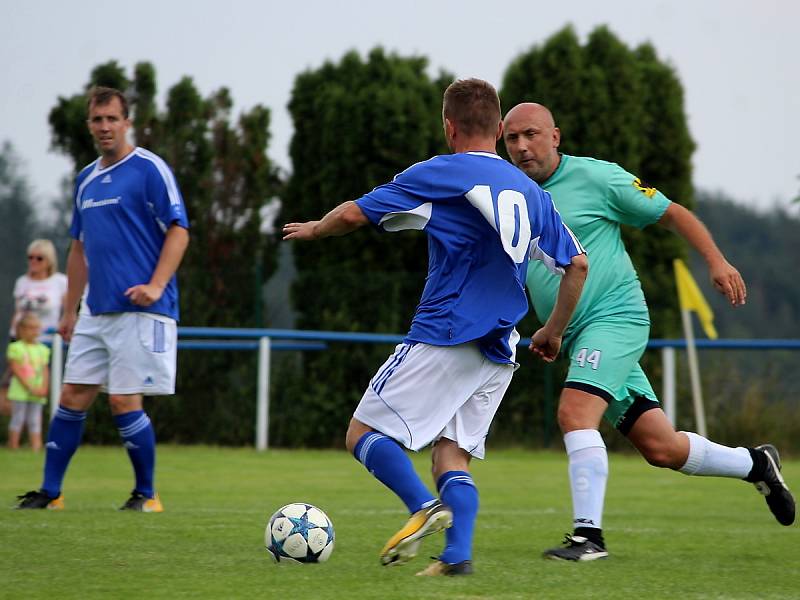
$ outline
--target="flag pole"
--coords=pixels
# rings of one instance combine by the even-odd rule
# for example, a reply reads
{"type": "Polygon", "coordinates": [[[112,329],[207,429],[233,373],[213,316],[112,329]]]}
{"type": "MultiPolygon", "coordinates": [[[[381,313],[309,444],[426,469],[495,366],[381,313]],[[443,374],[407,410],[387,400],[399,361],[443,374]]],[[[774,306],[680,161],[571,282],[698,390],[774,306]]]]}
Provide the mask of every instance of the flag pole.
{"type": "Polygon", "coordinates": [[[685,338],[689,368],[693,402],[697,431],[700,436],[707,437],[707,432],[703,399],[702,394],[697,354],[690,311],[682,308],[681,313],[685,338]]]}
{"type": "Polygon", "coordinates": [[[713,314],[702,293],[693,278],[690,272],[681,259],[675,258],[673,262],[681,312],[689,366],[693,401],[697,431],[702,436],[707,437],[705,414],[700,379],[698,360],[691,316],[692,311],[696,312],[706,334],[713,339],[717,339],[717,332],[713,325],[713,314]]]}

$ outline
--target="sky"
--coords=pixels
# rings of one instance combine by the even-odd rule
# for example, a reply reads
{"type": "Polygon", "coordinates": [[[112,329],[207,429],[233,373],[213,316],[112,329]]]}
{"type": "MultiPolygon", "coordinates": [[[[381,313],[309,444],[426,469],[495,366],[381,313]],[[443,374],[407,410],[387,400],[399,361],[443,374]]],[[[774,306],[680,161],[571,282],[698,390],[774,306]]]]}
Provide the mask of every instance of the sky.
{"type": "Polygon", "coordinates": [[[59,97],[81,92],[93,66],[115,59],[131,74],[135,63],[148,60],[156,67],[161,107],[167,89],[188,74],[204,95],[224,86],[232,90],[235,114],[261,103],[272,110],[270,158],[289,171],[288,147],[293,128],[286,108],[295,76],[355,49],[363,56],[377,45],[403,56],[426,55],[433,76],[443,69],[462,77],[481,77],[499,87],[510,61],[570,23],[583,41],[596,26],[606,25],[629,46],[652,42],[662,60],[673,66],[683,84],[690,131],[698,146],[693,158],[695,187],[722,192],[739,202],[767,210],[800,194],[800,162],[796,142],[800,137],[800,80],[798,76],[800,4],[789,0],[565,0],[561,2],[450,0],[354,1],[306,0],[301,4],[263,0],[139,0],[135,3],[38,0],[0,0],[0,141],[11,141],[42,210],[59,194],[60,181],[71,172],[70,161],[51,150],[47,116],[59,97]]]}

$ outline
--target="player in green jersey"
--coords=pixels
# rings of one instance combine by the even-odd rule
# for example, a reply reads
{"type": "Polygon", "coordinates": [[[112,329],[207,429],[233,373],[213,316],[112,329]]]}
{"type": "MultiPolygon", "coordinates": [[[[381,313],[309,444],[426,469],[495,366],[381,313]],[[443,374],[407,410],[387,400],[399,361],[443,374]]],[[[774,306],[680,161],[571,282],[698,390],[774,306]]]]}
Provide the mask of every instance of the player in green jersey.
{"type": "MultiPolygon", "coordinates": [[[[779,523],[790,526],[795,516],[795,501],[782,479],[779,455],[771,444],[752,448],[722,446],[692,432],[676,432],[659,405],[656,395],[638,362],[649,340],[649,315],[638,277],[621,239],[620,224],[642,228],[656,222],[681,236],[705,258],[714,287],[735,306],[745,304],[746,287],[738,271],[728,263],[703,224],[691,212],[615,164],[591,158],[569,156],[559,152],[560,132],[546,106],[527,102],[511,109],[504,119],[504,139],[511,161],[549,192],[563,220],[586,248],[591,264],[581,299],[565,332],[562,346],[571,363],[558,407],[558,419],[568,456],[575,531],[567,535],[564,547],[546,550],[545,557],[581,561],[606,557],[608,553],[602,534],[602,514],[608,470],[607,452],[598,428],[603,417],[624,434],[650,464],[692,475],[733,477],[754,483],[779,523]]],[[[532,262],[526,280],[538,318],[545,320],[553,307],[559,280],[532,262]]]]}

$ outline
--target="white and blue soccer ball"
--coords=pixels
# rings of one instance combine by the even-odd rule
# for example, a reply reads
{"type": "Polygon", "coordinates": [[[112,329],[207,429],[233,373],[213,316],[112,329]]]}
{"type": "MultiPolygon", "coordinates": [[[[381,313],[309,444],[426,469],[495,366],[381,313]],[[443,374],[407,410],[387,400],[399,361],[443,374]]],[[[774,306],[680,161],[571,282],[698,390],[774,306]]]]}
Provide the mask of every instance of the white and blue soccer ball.
{"type": "Polygon", "coordinates": [[[324,512],[315,506],[305,503],[293,503],[282,507],[271,516],[265,532],[265,542],[267,550],[274,562],[319,563],[327,561],[333,551],[335,534],[332,522],[324,512]]]}

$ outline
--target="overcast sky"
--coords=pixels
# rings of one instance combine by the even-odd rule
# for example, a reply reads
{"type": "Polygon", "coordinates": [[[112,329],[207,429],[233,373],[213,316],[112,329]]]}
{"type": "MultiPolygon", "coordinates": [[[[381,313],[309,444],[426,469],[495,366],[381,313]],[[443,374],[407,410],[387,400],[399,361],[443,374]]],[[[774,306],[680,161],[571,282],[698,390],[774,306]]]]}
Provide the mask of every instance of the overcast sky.
{"type": "Polygon", "coordinates": [[[790,0],[637,0],[565,0],[561,2],[461,0],[339,1],[172,0],[98,3],[81,0],[0,0],[0,139],[13,142],[38,199],[45,205],[58,193],[59,180],[71,170],[69,160],[51,151],[47,115],[59,96],[80,92],[94,66],[114,58],[130,72],[137,61],[152,61],[158,73],[159,98],[184,75],[190,75],[204,95],[224,85],[231,90],[238,112],[260,102],[273,110],[271,158],[288,170],[288,144],[293,131],[286,107],[295,75],[356,49],[363,55],[378,44],[402,55],[428,56],[432,75],[445,68],[459,77],[479,76],[498,86],[511,60],[571,22],[583,40],[598,25],[605,24],[631,47],[650,40],[661,58],[674,66],[685,88],[690,130],[698,146],[693,158],[695,186],[709,190],[721,190],[741,202],[765,208],[788,201],[800,192],[800,151],[800,66],[800,3],[790,0]]]}

